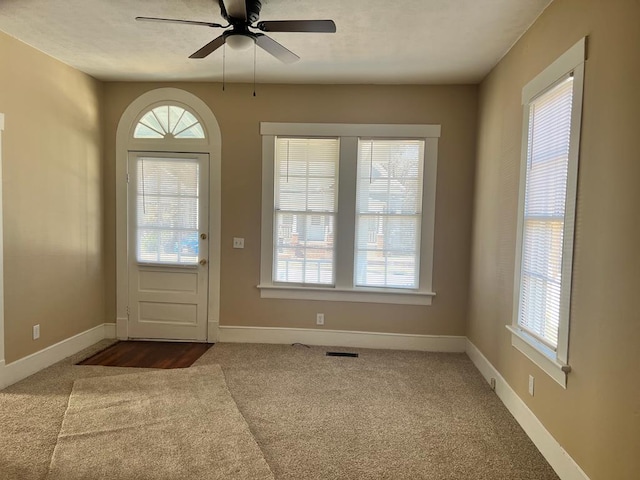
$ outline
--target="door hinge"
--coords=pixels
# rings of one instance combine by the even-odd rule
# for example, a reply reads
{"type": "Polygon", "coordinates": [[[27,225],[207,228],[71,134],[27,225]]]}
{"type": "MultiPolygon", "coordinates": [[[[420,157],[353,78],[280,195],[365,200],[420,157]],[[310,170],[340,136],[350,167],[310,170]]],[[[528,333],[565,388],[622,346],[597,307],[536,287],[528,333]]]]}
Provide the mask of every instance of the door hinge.
{"type": "Polygon", "coordinates": [[[127,172],[126,176],[126,180],[128,184],[130,180],[130,176],[127,172]]]}
{"type": "Polygon", "coordinates": [[[126,310],[127,316],[131,315],[130,314],[130,307],[128,306],[127,305],[126,310]]]}

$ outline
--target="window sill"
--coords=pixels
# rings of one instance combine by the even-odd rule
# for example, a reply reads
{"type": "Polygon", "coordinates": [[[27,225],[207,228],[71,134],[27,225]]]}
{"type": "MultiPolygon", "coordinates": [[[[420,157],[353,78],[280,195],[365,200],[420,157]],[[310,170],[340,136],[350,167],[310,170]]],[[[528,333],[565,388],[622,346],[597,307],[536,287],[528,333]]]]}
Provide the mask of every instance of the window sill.
{"type": "Polygon", "coordinates": [[[567,375],[571,370],[571,366],[558,362],[554,351],[520,329],[511,325],[505,326],[512,333],[512,346],[518,350],[544,371],[559,384],[566,389],[567,375]]]}
{"type": "Polygon", "coordinates": [[[392,304],[415,305],[431,305],[432,298],[436,294],[432,292],[408,291],[403,291],[369,288],[347,289],[274,285],[261,284],[257,286],[261,294],[261,298],[336,301],[392,304]]]}

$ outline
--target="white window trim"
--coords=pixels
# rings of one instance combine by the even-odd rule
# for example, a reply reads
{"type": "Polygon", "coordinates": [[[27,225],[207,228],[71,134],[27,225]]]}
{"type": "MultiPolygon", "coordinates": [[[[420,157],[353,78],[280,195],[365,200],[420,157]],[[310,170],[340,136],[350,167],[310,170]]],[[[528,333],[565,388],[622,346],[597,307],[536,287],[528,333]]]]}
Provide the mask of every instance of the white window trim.
{"type": "Polygon", "coordinates": [[[432,290],[432,279],[438,142],[441,131],[441,125],[328,124],[308,123],[279,123],[261,122],[261,134],[263,139],[262,190],[261,269],[259,289],[263,298],[295,299],[419,305],[430,305],[435,294],[432,290]],[[353,286],[353,276],[356,204],[356,162],[345,161],[357,151],[358,137],[408,138],[425,140],[425,147],[420,259],[420,284],[418,289],[411,290],[359,287],[353,286]],[[296,286],[274,284],[272,279],[273,257],[274,155],[275,136],[340,137],[340,153],[337,227],[338,235],[336,239],[336,287],[296,286]]]}
{"type": "Polygon", "coordinates": [[[116,336],[121,339],[128,339],[128,316],[127,309],[129,302],[128,275],[128,207],[127,160],[130,151],[143,152],[163,152],[204,153],[209,155],[209,270],[208,315],[207,338],[210,343],[217,340],[219,320],[220,304],[221,202],[221,132],[217,119],[207,104],[192,93],[180,89],[167,87],[151,90],[138,97],[126,108],[119,121],[116,134],[116,336]],[[141,117],[149,110],[161,104],[178,105],[194,114],[204,128],[206,139],[133,139],[134,129],[141,117]]]}
{"type": "Polygon", "coordinates": [[[506,325],[512,336],[512,345],[526,356],[564,388],[567,384],[567,375],[571,370],[568,360],[571,283],[577,188],[577,181],[584,74],[584,65],[586,49],[586,38],[584,37],[528,83],[522,90],[523,119],[521,161],[516,252],[516,265],[514,278],[513,311],[512,325],[506,325]],[[520,293],[525,190],[528,141],[529,107],[531,100],[545,91],[561,78],[573,72],[574,79],[571,127],[565,212],[561,304],[567,307],[560,310],[566,313],[560,319],[557,349],[554,351],[528,334],[518,324],[520,293]]]}

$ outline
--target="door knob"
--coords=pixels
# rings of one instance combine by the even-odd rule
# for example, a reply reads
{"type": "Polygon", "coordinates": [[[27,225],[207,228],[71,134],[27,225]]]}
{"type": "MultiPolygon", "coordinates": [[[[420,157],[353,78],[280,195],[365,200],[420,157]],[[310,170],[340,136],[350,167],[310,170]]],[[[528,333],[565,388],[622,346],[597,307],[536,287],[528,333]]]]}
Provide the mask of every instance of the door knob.
{"type": "Polygon", "coordinates": [[[206,265],[207,261],[206,259],[202,259],[199,261],[200,265],[206,265]]]}
{"type": "Polygon", "coordinates": [[[201,235],[200,233],[200,238],[204,240],[207,239],[207,235],[206,233],[202,233],[201,235]]]}

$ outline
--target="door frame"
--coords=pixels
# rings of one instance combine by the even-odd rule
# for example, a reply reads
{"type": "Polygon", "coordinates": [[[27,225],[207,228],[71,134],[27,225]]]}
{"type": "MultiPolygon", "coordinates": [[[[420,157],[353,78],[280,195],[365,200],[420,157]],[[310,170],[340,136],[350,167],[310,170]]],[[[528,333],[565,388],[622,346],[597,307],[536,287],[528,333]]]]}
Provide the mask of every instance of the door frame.
{"type": "Polygon", "coordinates": [[[4,287],[3,256],[4,252],[3,245],[3,227],[2,180],[2,136],[4,128],[4,114],[0,112],[0,389],[4,387],[1,372],[5,364],[4,328],[4,287]]]}
{"type": "Polygon", "coordinates": [[[159,88],[147,92],[140,96],[129,105],[121,116],[116,133],[116,302],[116,335],[118,339],[128,339],[129,276],[128,271],[128,195],[127,172],[128,155],[130,151],[200,153],[209,154],[209,281],[207,321],[207,342],[212,343],[218,340],[220,301],[221,210],[221,134],[219,125],[212,111],[201,99],[189,92],[175,88],[159,88]],[[204,129],[206,138],[197,140],[161,139],[146,140],[133,138],[133,132],[140,118],[151,108],[164,103],[176,104],[191,111],[197,117],[204,129]]]}
{"type": "Polygon", "coordinates": [[[128,213],[129,243],[128,247],[129,299],[129,312],[128,331],[130,339],[145,340],[158,339],[162,340],[196,342],[206,342],[208,335],[208,287],[209,279],[208,248],[210,240],[209,235],[209,155],[202,153],[180,153],[148,152],[129,152],[128,166],[129,180],[129,209],[128,213]],[[144,228],[138,221],[140,194],[145,192],[139,189],[142,180],[140,175],[145,173],[138,170],[141,158],[143,166],[148,161],[177,160],[183,162],[193,162],[197,167],[197,229],[193,230],[197,244],[198,251],[191,264],[173,263],[166,263],[159,259],[146,261],[137,259],[138,237],[138,228],[144,228]],[[184,319],[162,320],[153,317],[144,319],[143,304],[149,302],[159,308],[161,304],[169,308],[190,308],[195,306],[195,324],[184,319]],[[164,289],[159,285],[142,287],[141,283],[144,277],[164,277],[167,281],[175,274],[180,278],[197,278],[192,291],[186,283],[181,283],[183,289],[164,289]]]}

